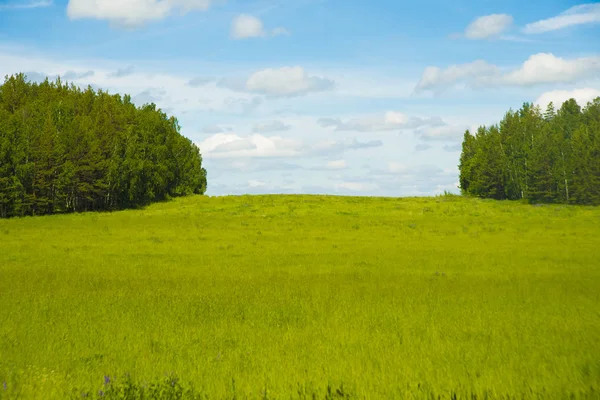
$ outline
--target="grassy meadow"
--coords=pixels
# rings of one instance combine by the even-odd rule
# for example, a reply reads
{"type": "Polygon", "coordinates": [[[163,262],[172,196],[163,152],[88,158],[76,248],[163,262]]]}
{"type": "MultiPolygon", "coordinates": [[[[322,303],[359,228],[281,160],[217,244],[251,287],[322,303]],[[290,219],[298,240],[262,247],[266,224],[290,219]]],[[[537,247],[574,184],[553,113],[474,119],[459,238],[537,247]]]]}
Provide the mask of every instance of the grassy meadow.
{"type": "Polygon", "coordinates": [[[157,382],[167,382],[161,390],[170,391],[169,377],[174,376],[198,398],[222,399],[267,398],[281,399],[300,398],[520,398],[600,398],[600,207],[539,206],[447,196],[432,198],[372,198],[280,195],[276,196],[188,197],[131,211],[61,215],[0,220],[0,399],[127,398],[126,390],[148,391],[157,382]]]}

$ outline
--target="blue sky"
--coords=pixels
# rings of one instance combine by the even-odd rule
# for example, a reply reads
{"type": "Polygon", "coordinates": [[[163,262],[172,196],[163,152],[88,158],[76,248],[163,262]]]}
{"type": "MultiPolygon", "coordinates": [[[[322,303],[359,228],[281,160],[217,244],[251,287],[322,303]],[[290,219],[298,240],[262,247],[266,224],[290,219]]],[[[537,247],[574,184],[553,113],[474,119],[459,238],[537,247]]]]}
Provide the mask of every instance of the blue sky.
{"type": "Polygon", "coordinates": [[[152,102],[179,119],[183,133],[199,145],[209,174],[209,195],[252,193],[316,193],[393,196],[430,195],[457,190],[459,148],[464,130],[498,122],[508,108],[517,108],[524,102],[534,102],[544,108],[549,101],[559,103],[573,96],[583,105],[600,93],[600,3],[580,3],[569,1],[515,1],[511,0],[459,1],[423,0],[418,2],[331,0],[0,0],[0,74],[27,73],[31,80],[58,75],[78,85],[100,87],[114,93],[130,93],[137,104],[152,102]]]}

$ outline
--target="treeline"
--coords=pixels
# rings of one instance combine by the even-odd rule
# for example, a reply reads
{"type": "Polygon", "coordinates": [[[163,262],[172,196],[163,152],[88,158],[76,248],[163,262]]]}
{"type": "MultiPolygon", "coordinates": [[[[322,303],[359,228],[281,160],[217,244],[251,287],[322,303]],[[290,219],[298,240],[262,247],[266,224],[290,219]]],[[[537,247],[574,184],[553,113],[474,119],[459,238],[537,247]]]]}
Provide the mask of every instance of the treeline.
{"type": "Polygon", "coordinates": [[[600,96],[582,109],[573,98],[567,101],[556,111],[552,102],[543,113],[538,106],[527,103],[518,111],[509,111],[498,125],[479,128],[475,135],[465,131],[460,162],[460,186],[463,194],[485,198],[517,200],[522,199],[534,203],[600,204],[600,96]]]}
{"type": "Polygon", "coordinates": [[[58,78],[54,83],[46,79],[42,84],[28,82],[24,74],[7,77],[0,87],[0,217],[49,214],[63,212],[120,209],[134,207],[175,196],[204,193],[206,189],[206,173],[198,147],[181,135],[177,119],[169,117],[153,104],[136,107],[129,96],[111,95],[101,90],[96,91],[89,87],[85,90],[64,83],[58,78]]]}

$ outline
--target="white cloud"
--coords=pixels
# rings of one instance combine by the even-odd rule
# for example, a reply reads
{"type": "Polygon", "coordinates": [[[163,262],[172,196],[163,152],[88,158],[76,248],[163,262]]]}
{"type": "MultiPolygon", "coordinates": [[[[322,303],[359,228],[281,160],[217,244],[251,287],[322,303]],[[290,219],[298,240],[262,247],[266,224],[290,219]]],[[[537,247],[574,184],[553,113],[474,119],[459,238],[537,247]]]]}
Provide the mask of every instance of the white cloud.
{"type": "Polygon", "coordinates": [[[564,102],[572,98],[576,100],[579,105],[583,107],[589,102],[600,96],[600,90],[592,88],[580,88],[582,89],[568,90],[557,90],[546,92],[539,96],[534,103],[540,106],[544,111],[551,101],[556,109],[559,109],[564,102]]]}
{"type": "Polygon", "coordinates": [[[519,68],[504,72],[501,68],[481,60],[470,63],[458,65],[453,65],[443,70],[437,67],[427,67],[424,71],[420,80],[415,88],[415,94],[429,90],[438,93],[450,87],[462,84],[472,87],[483,87],[507,85],[512,86],[525,86],[554,83],[570,83],[596,76],[600,70],[600,56],[578,58],[569,60],[557,57],[550,53],[541,53],[530,56],[519,68]]]}
{"type": "Polygon", "coordinates": [[[317,121],[321,127],[330,127],[338,131],[376,132],[403,129],[407,129],[416,128],[422,126],[432,126],[443,125],[444,123],[440,118],[436,117],[425,118],[415,117],[409,117],[401,112],[389,111],[382,115],[360,118],[351,119],[345,122],[338,118],[321,118],[317,121]]]}
{"type": "Polygon", "coordinates": [[[207,138],[197,145],[201,148],[203,153],[208,153],[215,150],[220,145],[232,142],[239,140],[243,140],[244,139],[233,133],[227,134],[229,133],[219,133],[214,135],[207,138]]]}
{"type": "Polygon", "coordinates": [[[312,92],[316,92],[329,90],[334,87],[334,82],[326,78],[308,75],[302,67],[284,67],[277,69],[267,69],[259,71],[251,75],[245,83],[244,88],[248,91],[277,97],[294,96],[303,95],[312,92]]]}
{"type": "Polygon", "coordinates": [[[270,121],[266,121],[255,124],[253,128],[253,132],[258,133],[267,133],[272,132],[289,130],[291,127],[283,122],[279,120],[274,120],[270,121]]]}
{"type": "Polygon", "coordinates": [[[438,67],[427,67],[424,71],[420,80],[415,88],[415,92],[419,93],[428,90],[432,90],[438,92],[459,83],[468,81],[475,77],[479,78],[484,77],[492,77],[498,75],[498,67],[481,60],[477,60],[470,63],[456,65],[452,65],[443,70],[438,67]]]}
{"type": "Polygon", "coordinates": [[[147,22],[162,19],[168,16],[175,10],[181,13],[185,13],[196,10],[207,10],[214,0],[122,0],[118,1],[112,0],[69,0],[67,8],[67,14],[70,19],[83,19],[87,18],[105,20],[112,22],[118,25],[133,27],[139,26],[147,22]]]}
{"type": "Polygon", "coordinates": [[[266,35],[262,21],[258,18],[250,15],[243,14],[238,16],[233,20],[231,30],[231,37],[235,39],[243,39],[255,37],[263,37],[266,35]]]}
{"type": "Polygon", "coordinates": [[[468,26],[465,31],[465,37],[469,39],[484,39],[497,36],[508,29],[513,24],[513,17],[506,14],[494,14],[490,15],[479,17],[468,26]]]}
{"type": "Polygon", "coordinates": [[[592,3],[574,6],[570,8],[556,17],[554,17],[527,24],[523,30],[524,33],[531,34],[538,34],[561,29],[573,26],[585,24],[600,23],[600,3],[592,3]]]}
{"type": "Polygon", "coordinates": [[[0,4],[0,11],[5,10],[24,10],[31,9],[48,7],[53,5],[53,0],[39,0],[41,1],[19,2],[15,2],[3,4],[0,4]]]}
{"type": "Polygon", "coordinates": [[[276,136],[267,137],[259,134],[255,134],[244,138],[232,133],[218,133],[206,139],[198,144],[203,155],[207,158],[231,158],[254,157],[292,157],[300,155],[304,151],[304,146],[302,142],[291,139],[286,139],[276,136]]]}
{"type": "MultiPolygon", "coordinates": [[[[234,18],[232,22],[230,36],[232,38],[237,40],[260,37],[266,37],[267,35],[263,22],[258,18],[254,16],[245,14],[242,14],[234,18]]],[[[268,36],[276,37],[277,36],[288,36],[291,34],[289,30],[283,27],[276,27],[269,32],[268,36]]]]}
{"type": "Polygon", "coordinates": [[[334,160],[336,161],[331,161],[326,164],[326,167],[327,169],[336,170],[346,169],[347,168],[347,164],[345,160],[334,160]]]}
{"type": "MultiPolygon", "coordinates": [[[[279,72],[288,85],[287,81],[299,81],[300,89],[287,94],[272,90],[267,93],[263,90],[258,92],[274,97],[290,97],[303,95],[308,93],[323,92],[332,92],[339,100],[346,101],[353,97],[358,98],[373,98],[382,99],[409,98],[414,88],[414,80],[408,78],[404,79],[399,78],[396,72],[382,72],[375,69],[332,69],[326,68],[320,69],[316,72],[305,72],[304,77],[294,78],[290,75],[297,70],[305,71],[301,66],[289,67],[275,68],[274,71],[279,72]],[[301,87],[309,87],[302,91],[301,87]]],[[[236,91],[247,92],[251,91],[247,85],[249,76],[229,76],[219,80],[217,84],[221,87],[229,88],[236,91]]],[[[273,70],[266,70],[268,75],[271,75],[273,70]]],[[[262,73],[262,70],[255,73],[262,73]]]]}
{"type": "Polygon", "coordinates": [[[600,72],[600,57],[587,57],[570,60],[566,60],[549,53],[541,53],[533,55],[524,63],[522,67],[503,76],[501,81],[506,84],[523,85],[530,85],[542,83],[573,82],[579,79],[589,77],[600,72]]]}

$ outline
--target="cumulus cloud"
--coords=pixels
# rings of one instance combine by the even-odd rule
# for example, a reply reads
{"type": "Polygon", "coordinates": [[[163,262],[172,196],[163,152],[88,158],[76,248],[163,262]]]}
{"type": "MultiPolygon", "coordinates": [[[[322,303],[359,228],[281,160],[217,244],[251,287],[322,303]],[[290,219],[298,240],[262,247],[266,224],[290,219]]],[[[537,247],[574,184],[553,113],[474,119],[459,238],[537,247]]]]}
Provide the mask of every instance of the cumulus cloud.
{"type": "Polygon", "coordinates": [[[450,87],[460,83],[469,82],[475,79],[479,79],[498,76],[499,72],[499,68],[482,60],[477,60],[470,63],[456,65],[452,65],[445,69],[441,69],[438,67],[427,67],[424,71],[414,91],[418,93],[429,90],[436,92],[440,92],[450,87]]]}
{"type": "Polygon", "coordinates": [[[217,86],[236,91],[254,93],[274,97],[292,97],[305,95],[312,92],[320,92],[333,89],[335,85],[333,81],[323,77],[313,76],[309,76],[302,67],[283,67],[278,69],[266,69],[258,71],[252,74],[247,78],[231,77],[223,78],[217,84],[217,86]]]}
{"type": "Polygon", "coordinates": [[[199,144],[202,154],[208,158],[264,157],[292,157],[300,155],[304,150],[304,146],[302,142],[290,139],[286,139],[276,136],[267,137],[259,134],[255,134],[244,138],[233,133],[218,133],[206,139],[199,144]]]}
{"type": "Polygon", "coordinates": [[[527,86],[556,83],[570,83],[596,76],[600,71],[600,56],[578,58],[570,60],[555,56],[550,53],[540,53],[531,56],[518,68],[506,71],[502,71],[499,67],[480,60],[470,63],[451,66],[443,70],[437,67],[427,67],[415,88],[415,93],[430,91],[439,93],[453,86],[463,84],[470,87],[511,86],[527,86]]]}
{"type": "Polygon", "coordinates": [[[529,34],[538,34],[561,29],[573,26],[587,24],[600,23],[600,3],[592,3],[588,4],[583,4],[572,7],[557,16],[528,24],[524,27],[523,32],[529,34]]]}
{"type": "Polygon", "coordinates": [[[289,130],[292,126],[287,125],[283,122],[279,120],[273,120],[271,121],[266,121],[255,124],[253,128],[253,132],[258,133],[267,133],[272,132],[289,130]]]}
{"type": "Polygon", "coordinates": [[[508,73],[502,77],[501,82],[506,84],[521,85],[531,85],[543,83],[572,82],[598,74],[600,71],[600,57],[585,57],[569,60],[557,57],[550,53],[539,53],[530,57],[519,69],[508,73]]]}
{"type": "Polygon", "coordinates": [[[67,8],[67,14],[70,19],[74,20],[87,18],[92,19],[107,20],[118,25],[129,27],[137,27],[147,22],[159,20],[167,17],[174,11],[184,14],[196,10],[207,10],[214,0],[123,0],[119,1],[109,0],[69,0],[67,8]]]}
{"type": "Polygon", "coordinates": [[[410,117],[402,113],[393,111],[390,111],[382,115],[363,118],[352,119],[345,122],[338,118],[321,118],[317,121],[320,126],[326,128],[333,128],[338,131],[376,132],[403,129],[413,129],[422,126],[436,126],[445,124],[439,117],[419,118],[421,117],[410,117]]]}
{"type": "Polygon", "coordinates": [[[589,102],[600,96],[600,90],[593,88],[580,88],[582,89],[566,90],[555,90],[544,93],[537,98],[534,103],[540,106],[544,111],[551,101],[557,110],[566,101],[572,98],[576,100],[579,105],[583,107],[589,102]]]}
{"type": "MultiPolygon", "coordinates": [[[[213,153],[233,153],[247,151],[259,150],[259,149],[255,141],[250,138],[248,139],[234,140],[220,144],[210,151],[213,153]]],[[[270,156],[275,155],[269,152],[270,149],[268,149],[264,156],[270,156]]],[[[276,144],[272,145],[274,151],[276,148],[276,144]]],[[[269,139],[268,145],[273,140],[269,139]]]]}
{"type": "Polygon", "coordinates": [[[231,26],[230,37],[235,40],[271,36],[273,37],[278,36],[288,36],[291,34],[289,30],[283,27],[277,27],[273,29],[268,33],[267,32],[262,21],[258,18],[254,16],[245,14],[242,14],[234,18],[231,26]]]}
{"type": "Polygon", "coordinates": [[[334,82],[326,78],[314,76],[309,76],[303,68],[299,67],[284,67],[277,69],[267,69],[259,71],[251,75],[245,83],[245,88],[251,92],[278,97],[285,97],[303,95],[312,92],[317,92],[331,90],[334,86],[334,82]]]}
{"type": "Polygon", "coordinates": [[[242,14],[234,18],[231,28],[231,37],[234,39],[244,39],[256,37],[264,37],[266,34],[264,29],[263,22],[258,18],[251,15],[242,14]]]}
{"type": "Polygon", "coordinates": [[[465,30],[465,37],[469,39],[485,39],[497,36],[507,30],[513,24],[513,17],[506,14],[491,14],[493,15],[482,16],[473,21],[465,30]]]}

